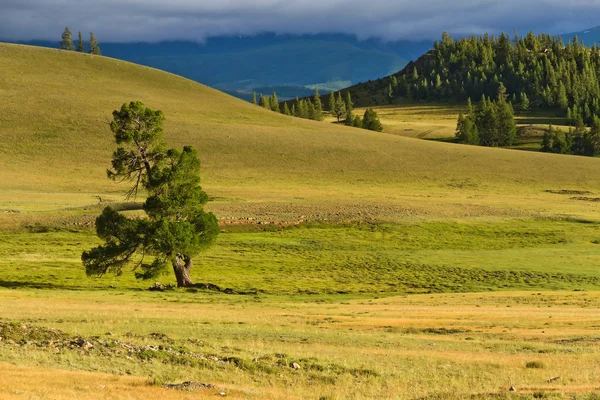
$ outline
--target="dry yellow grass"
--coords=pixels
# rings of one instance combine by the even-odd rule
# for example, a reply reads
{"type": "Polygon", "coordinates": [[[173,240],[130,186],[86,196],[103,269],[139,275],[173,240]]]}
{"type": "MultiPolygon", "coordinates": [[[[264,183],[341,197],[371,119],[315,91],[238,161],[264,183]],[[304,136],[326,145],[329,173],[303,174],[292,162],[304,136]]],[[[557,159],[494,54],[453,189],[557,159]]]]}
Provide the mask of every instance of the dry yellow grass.
{"type": "Polygon", "coordinates": [[[202,340],[204,351],[214,354],[223,353],[249,359],[275,353],[286,353],[291,360],[312,359],[351,368],[370,369],[379,376],[358,378],[342,375],[333,382],[311,379],[312,372],[282,370],[274,374],[241,373],[234,370],[187,369],[153,362],[145,365],[93,357],[63,355],[58,357],[35,349],[8,350],[0,345],[0,359],[13,362],[24,357],[20,362],[48,367],[56,363],[51,371],[13,366],[0,378],[9,383],[4,392],[16,398],[15,390],[25,393],[50,394],[49,398],[67,398],[80,390],[84,398],[97,398],[98,393],[111,393],[117,398],[185,398],[185,394],[145,386],[145,380],[115,376],[116,369],[131,368],[137,376],[161,376],[161,370],[174,381],[193,380],[215,384],[235,398],[344,398],[363,399],[378,398],[411,399],[427,395],[442,399],[474,397],[508,396],[508,388],[516,385],[521,395],[543,391],[549,394],[590,393],[598,390],[600,351],[595,343],[597,330],[597,308],[600,304],[600,294],[564,292],[443,295],[432,295],[319,303],[272,299],[257,303],[241,298],[202,295],[166,296],[161,300],[146,294],[55,293],[49,298],[43,293],[0,291],[2,316],[29,324],[42,325],[89,337],[111,331],[117,337],[126,337],[127,331],[140,336],[158,331],[183,344],[189,338],[202,340]],[[114,372],[110,375],[73,373],[66,370],[75,368],[114,372]],[[533,361],[540,363],[542,368],[526,369],[526,364],[533,361]],[[39,384],[31,387],[33,377],[39,384]]]}

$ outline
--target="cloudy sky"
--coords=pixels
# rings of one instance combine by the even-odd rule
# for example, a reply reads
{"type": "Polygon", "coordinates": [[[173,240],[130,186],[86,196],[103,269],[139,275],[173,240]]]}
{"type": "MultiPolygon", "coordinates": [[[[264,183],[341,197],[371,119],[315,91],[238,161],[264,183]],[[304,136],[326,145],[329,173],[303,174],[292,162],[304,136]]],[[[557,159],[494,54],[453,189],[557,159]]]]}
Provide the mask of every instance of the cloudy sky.
{"type": "Polygon", "coordinates": [[[355,34],[361,38],[376,37],[393,40],[400,39],[437,39],[444,30],[456,35],[519,30],[523,32],[531,30],[556,34],[582,30],[599,25],[600,0],[336,0],[0,0],[0,40],[23,40],[40,39],[57,40],[66,25],[74,31],[94,32],[101,41],[155,41],[173,39],[201,40],[207,36],[228,34],[243,35],[265,32],[290,33],[315,33],[338,32],[355,34]]]}

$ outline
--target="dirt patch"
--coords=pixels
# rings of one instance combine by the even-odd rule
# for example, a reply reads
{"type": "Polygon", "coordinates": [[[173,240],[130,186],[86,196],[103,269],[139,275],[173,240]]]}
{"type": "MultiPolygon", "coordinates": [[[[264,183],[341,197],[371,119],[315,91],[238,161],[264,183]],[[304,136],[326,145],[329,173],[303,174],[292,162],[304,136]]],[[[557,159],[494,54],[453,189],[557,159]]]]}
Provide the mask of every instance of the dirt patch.
{"type": "Polygon", "coordinates": [[[593,338],[579,337],[577,338],[566,339],[558,340],[555,342],[558,344],[565,344],[584,343],[596,343],[600,342],[600,337],[593,338]]]}
{"type": "Polygon", "coordinates": [[[546,193],[558,194],[567,195],[588,195],[593,193],[589,191],[577,190],[572,190],[562,189],[560,190],[545,190],[546,193]]]}
{"type": "Polygon", "coordinates": [[[580,196],[578,197],[571,197],[571,200],[585,201],[596,202],[600,202],[600,198],[596,197],[586,197],[580,196]]]}

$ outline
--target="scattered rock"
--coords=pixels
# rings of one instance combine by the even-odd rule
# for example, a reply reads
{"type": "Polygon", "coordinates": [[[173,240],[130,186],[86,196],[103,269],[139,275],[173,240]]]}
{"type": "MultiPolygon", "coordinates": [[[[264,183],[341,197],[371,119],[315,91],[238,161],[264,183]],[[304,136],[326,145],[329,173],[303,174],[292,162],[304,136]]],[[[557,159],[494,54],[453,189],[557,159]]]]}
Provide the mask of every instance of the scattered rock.
{"type": "Polygon", "coordinates": [[[188,381],[178,384],[167,384],[163,385],[164,388],[174,390],[180,390],[193,391],[198,390],[215,389],[214,385],[197,382],[188,381]]]}
{"type": "Polygon", "coordinates": [[[509,389],[509,391],[516,392],[514,391],[518,391],[517,390],[515,386],[511,386],[509,389]]]}
{"type": "Polygon", "coordinates": [[[176,287],[174,285],[170,284],[163,285],[163,284],[156,282],[155,283],[147,289],[150,291],[161,291],[172,290],[176,287]]]}
{"type": "Polygon", "coordinates": [[[294,369],[295,370],[299,370],[301,368],[299,364],[295,362],[294,362],[292,363],[291,363],[290,367],[294,369]]]}

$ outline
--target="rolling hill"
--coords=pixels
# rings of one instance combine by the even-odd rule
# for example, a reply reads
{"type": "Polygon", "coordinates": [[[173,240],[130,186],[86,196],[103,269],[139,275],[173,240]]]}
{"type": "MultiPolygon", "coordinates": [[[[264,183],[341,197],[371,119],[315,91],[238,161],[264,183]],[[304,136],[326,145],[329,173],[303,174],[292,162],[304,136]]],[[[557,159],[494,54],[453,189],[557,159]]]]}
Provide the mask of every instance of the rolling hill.
{"type": "MultiPolygon", "coordinates": [[[[352,36],[340,34],[294,35],[263,34],[254,36],[210,37],[204,42],[184,41],[153,43],[100,43],[104,55],[160,69],[180,75],[250,101],[253,89],[268,95],[274,91],[293,97],[305,95],[307,88],[317,85],[321,88],[335,90],[376,77],[387,75],[398,70],[431,46],[429,41],[415,42],[403,41],[389,42],[373,39],[362,41],[352,36]],[[288,86],[284,91],[280,86],[288,86]]],[[[58,42],[35,41],[26,44],[57,48],[58,42]]]]}
{"type": "Polygon", "coordinates": [[[414,183],[427,176],[428,180],[440,182],[468,176],[492,182],[515,182],[519,171],[528,170],[528,176],[519,176],[518,181],[543,182],[545,177],[571,184],[583,183],[586,172],[595,172],[598,164],[595,160],[537,154],[524,154],[495,149],[485,149],[417,141],[283,116],[246,103],[197,83],[160,71],[109,58],[26,46],[1,44],[0,51],[2,113],[0,122],[2,163],[2,184],[4,188],[46,187],[56,183],[56,187],[72,190],[95,190],[98,184],[103,188],[115,188],[104,175],[113,146],[107,123],[113,110],[125,102],[136,99],[165,112],[167,140],[177,146],[189,143],[198,147],[202,158],[205,182],[212,186],[303,183],[308,184],[385,184],[414,183]],[[581,172],[575,176],[570,173],[569,165],[581,172]],[[453,169],[449,172],[444,164],[453,164],[453,169]],[[491,165],[505,165],[501,170],[491,165]]]}
{"type": "Polygon", "coordinates": [[[419,209],[430,215],[448,215],[457,212],[487,213],[483,208],[497,203],[497,194],[540,194],[540,205],[545,203],[542,189],[571,188],[590,190],[600,187],[595,177],[600,173],[600,160],[465,146],[422,141],[284,116],[257,107],[181,77],[114,59],[26,46],[2,44],[0,48],[0,105],[0,208],[20,210],[30,208],[59,208],[65,205],[91,203],[92,195],[123,192],[123,186],[107,180],[105,174],[114,145],[107,125],[112,111],[126,101],[140,100],[152,108],[163,110],[166,116],[166,139],[172,146],[192,145],[198,147],[202,162],[204,187],[219,200],[212,205],[225,215],[242,216],[293,214],[299,216],[358,215],[363,210],[387,210],[390,217],[419,209]],[[468,187],[482,196],[470,201],[469,211],[458,205],[440,206],[448,201],[448,190],[462,197],[468,187]],[[415,193],[428,194],[429,198],[416,202],[415,193]],[[347,205],[347,213],[340,211],[339,204],[347,205]]]}

